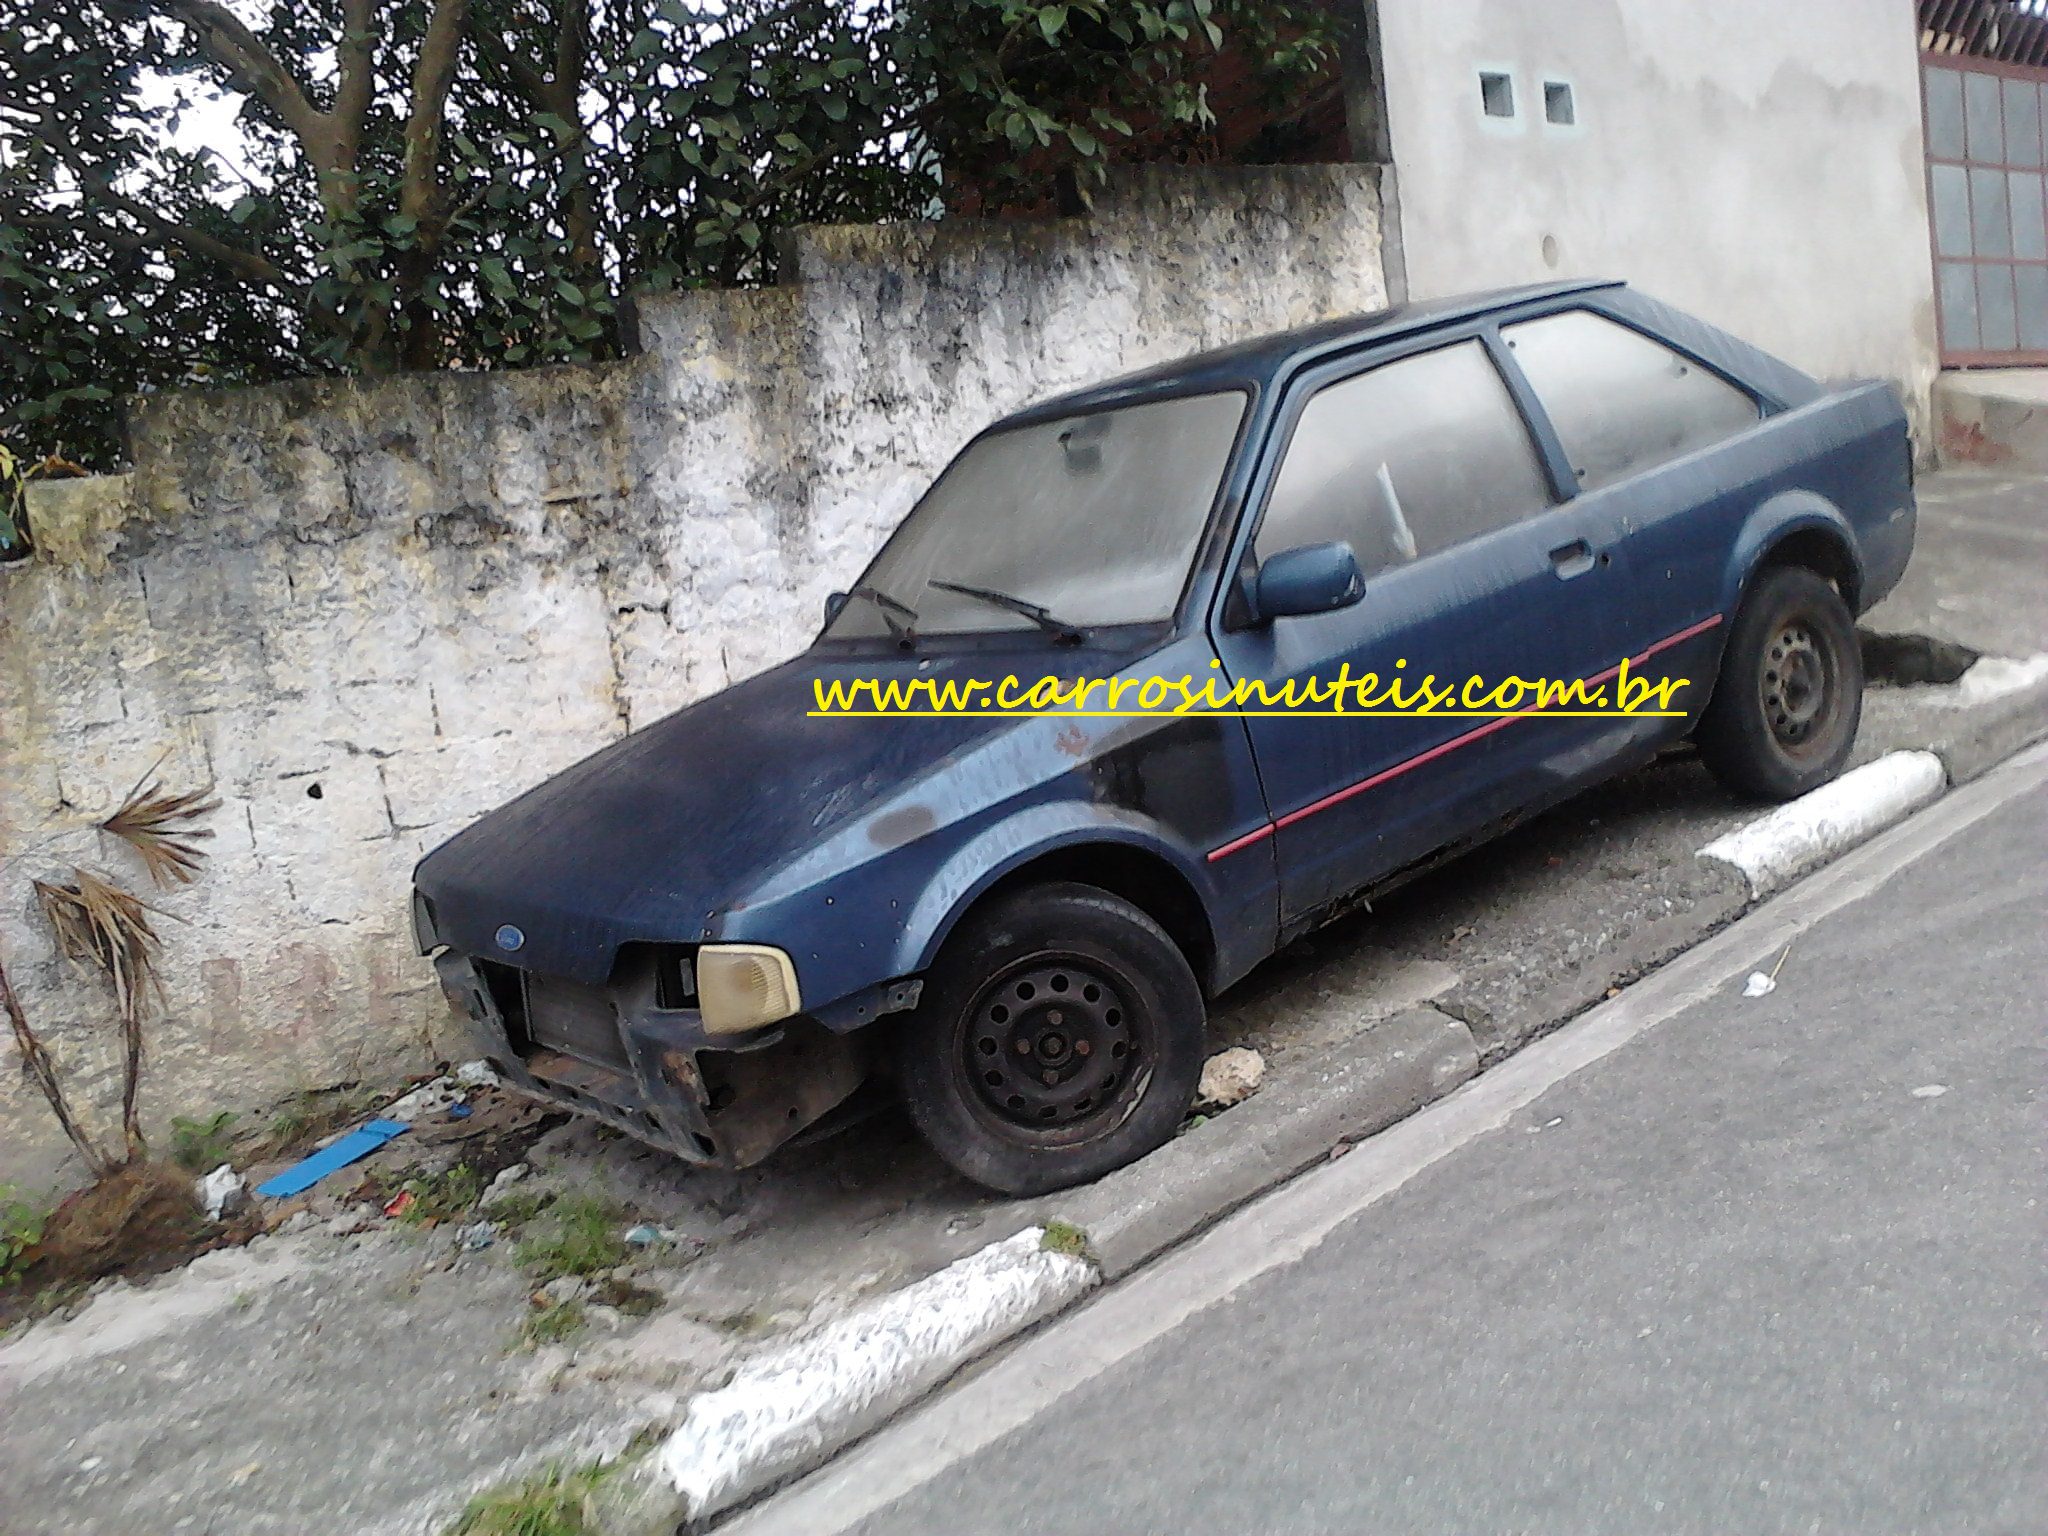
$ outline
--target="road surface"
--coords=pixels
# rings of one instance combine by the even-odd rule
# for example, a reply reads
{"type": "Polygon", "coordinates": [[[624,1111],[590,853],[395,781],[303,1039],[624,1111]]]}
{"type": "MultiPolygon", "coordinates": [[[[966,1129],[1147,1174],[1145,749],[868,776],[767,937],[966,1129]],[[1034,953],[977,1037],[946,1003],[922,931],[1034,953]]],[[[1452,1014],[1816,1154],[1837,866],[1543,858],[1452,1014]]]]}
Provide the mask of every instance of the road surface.
{"type": "Polygon", "coordinates": [[[868,1536],[1004,1533],[1613,1532],[2038,1533],[2048,1529],[2048,1405],[2042,1089],[2048,1077],[2048,794],[2040,752],[1940,805],[1671,967],[1671,998],[1693,964],[1692,1000],[1651,1017],[1660,979],[1643,983],[1635,1017],[1589,1018],[1117,1288],[797,1489],[731,1523],[735,1534],[852,1528],[868,1536]],[[1525,1090],[1490,1126],[1461,1100],[1519,1070],[1525,1090]],[[1744,997],[1744,976],[1789,948],[1769,995],[1744,997]]]}

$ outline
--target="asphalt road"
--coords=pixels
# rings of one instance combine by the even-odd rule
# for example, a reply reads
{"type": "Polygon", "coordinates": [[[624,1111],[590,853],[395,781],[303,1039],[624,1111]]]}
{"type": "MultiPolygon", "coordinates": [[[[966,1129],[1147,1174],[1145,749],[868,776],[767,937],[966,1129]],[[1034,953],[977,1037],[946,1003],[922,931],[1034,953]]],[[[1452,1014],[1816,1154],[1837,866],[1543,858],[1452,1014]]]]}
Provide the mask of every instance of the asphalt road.
{"type": "MultiPolygon", "coordinates": [[[[1322,1234],[1185,1319],[1104,1369],[1064,1345],[1077,1387],[1060,1383],[1062,1333],[1086,1332],[1087,1312],[1039,1337],[1036,1364],[1014,1376],[1045,1410],[975,1450],[975,1385],[934,1402],[921,1417],[930,1475],[853,1527],[871,1536],[981,1532],[1558,1532],[2038,1533],[2048,1529],[2048,1415],[2042,1090],[2048,1079],[2048,789],[2036,786],[1878,878],[1792,939],[1773,993],[1745,999],[1738,965],[1705,996],[1575,1071],[1322,1234]]],[[[1243,1263],[1256,1221],[1161,1266],[1243,1263]]],[[[774,1529],[772,1503],[752,1524],[774,1529]]]]}

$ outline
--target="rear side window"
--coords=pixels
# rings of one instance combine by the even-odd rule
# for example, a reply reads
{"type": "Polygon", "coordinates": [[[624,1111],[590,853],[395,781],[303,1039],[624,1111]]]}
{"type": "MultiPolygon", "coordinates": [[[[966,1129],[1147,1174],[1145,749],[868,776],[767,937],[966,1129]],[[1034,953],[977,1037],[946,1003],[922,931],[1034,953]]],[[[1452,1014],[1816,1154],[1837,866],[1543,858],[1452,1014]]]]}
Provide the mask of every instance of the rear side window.
{"type": "Polygon", "coordinates": [[[1503,328],[1503,335],[1555,426],[1582,490],[1595,490],[1736,435],[1759,421],[1759,405],[1746,392],[1646,335],[1587,311],[1571,311],[1503,328]]]}
{"type": "Polygon", "coordinates": [[[1304,543],[1348,541],[1367,575],[1461,544],[1547,507],[1551,500],[1532,441],[1504,383],[1480,344],[1473,340],[1401,360],[1325,387],[1308,401],[1292,436],[1254,545],[1259,560],[1304,543]]]}

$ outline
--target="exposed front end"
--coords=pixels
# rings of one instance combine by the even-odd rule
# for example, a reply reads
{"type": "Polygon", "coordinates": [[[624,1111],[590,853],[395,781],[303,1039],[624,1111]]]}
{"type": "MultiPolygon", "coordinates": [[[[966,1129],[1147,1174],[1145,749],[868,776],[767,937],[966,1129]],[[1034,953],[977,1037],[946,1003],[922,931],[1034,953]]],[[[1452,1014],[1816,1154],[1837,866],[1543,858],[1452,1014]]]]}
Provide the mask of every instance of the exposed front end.
{"type": "Polygon", "coordinates": [[[510,1084],[529,1095],[577,1110],[697,1165],[732,1169],[750,1166],[847,1099],[867,1075],[867,1048],[863,1034],[837,1034],[783,1005],[799,1002],[792,971],[786,997],[776,996],[777,974],[787,970],[765,946],[628,945],[603,986],[528,971],[510,962],[444,951],[434,960],[443,988],[470,1031],[472,1049],[510,1084]],[[738,966],[716,956],[706,975],[699,950],[744,950],[738,966]],[[768,1022],[750,1023],[747,1009],[780,1014],[768,1022]]]}

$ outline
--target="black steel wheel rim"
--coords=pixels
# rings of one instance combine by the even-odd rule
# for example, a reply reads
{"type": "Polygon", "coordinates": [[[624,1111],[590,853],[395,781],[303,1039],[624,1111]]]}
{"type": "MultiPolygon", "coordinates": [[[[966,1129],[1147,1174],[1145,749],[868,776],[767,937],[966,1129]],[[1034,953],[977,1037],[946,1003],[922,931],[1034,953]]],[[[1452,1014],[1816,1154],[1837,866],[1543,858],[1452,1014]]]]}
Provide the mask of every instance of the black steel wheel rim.
{"type": "Polygon", "coordinates": [[[1098,960],[1069,953],[1035,955],[1005,968],[981,987],[963,1017],[958,1062],[981,1107],[1005,1128],[1044,1136],[1083,1131],[1115,1113],[1147,1068],[1147,1033],[1131,982],[1098,960]]]}
{"type": "Polygon", "coordinates": [[[1760,704],[1773,741],[1791,757],[1812,753],[1825,739],[1839,692],[1839,666],[1823,633],[1803,618],[1794,617],[1779,624],[1765,646],[1759,677],[1760,704]]]}

